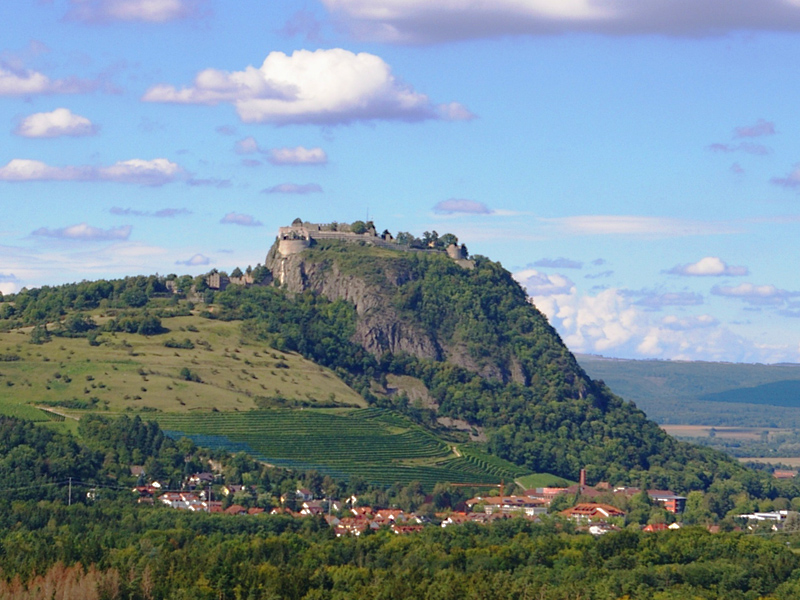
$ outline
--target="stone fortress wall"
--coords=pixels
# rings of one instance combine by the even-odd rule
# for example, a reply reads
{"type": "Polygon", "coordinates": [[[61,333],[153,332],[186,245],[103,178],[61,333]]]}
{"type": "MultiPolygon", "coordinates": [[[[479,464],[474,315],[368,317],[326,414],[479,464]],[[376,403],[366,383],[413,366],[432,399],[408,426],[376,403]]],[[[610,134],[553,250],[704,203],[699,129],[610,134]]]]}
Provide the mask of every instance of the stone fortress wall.
{"type": "MultiPolygon", "coordinates": [[[[309,247],[313,240],[340,240],[348,242],[361,242],[394,250],[424,252],[440,252],[442,250],[413,248],[395,242],[391,234],[379,235],[374,228],[369,228],[366,232],[359,234],[350,230],[350,225],[337,223],[327,224],[318,224],[306,222],[279,228],[278,239],[278,252],[284,257],[299,253],[309,247]]],[[[467,259],[467,253],[464,245],[451,244],[446,250],[447,255],[463,268],[474,268],[474,262],[467,259]]]]}
{"type": "Polygon", "coordinates": [[[299,253],[311,245],[312,240],[339,240],[351,242],[357,242],[362,241],[373,245],[397,249],[405,249],[407,248],[395,243],[389,235],[387,239],[379,235],[372,228],[361,234],[353,233],[348,224],[317,224],[305,222],[304,223],[285,227],[280,227],[278,236],[279,244],[278,251],[284,256],[299,253]]]}

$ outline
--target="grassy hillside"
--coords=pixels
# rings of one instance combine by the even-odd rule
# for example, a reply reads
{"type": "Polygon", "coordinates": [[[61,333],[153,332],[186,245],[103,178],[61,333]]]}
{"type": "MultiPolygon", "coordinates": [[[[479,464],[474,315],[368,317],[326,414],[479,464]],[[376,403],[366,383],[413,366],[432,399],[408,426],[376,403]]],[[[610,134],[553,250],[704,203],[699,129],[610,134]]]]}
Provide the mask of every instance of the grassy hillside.
{"type": "Polygon", "coordinates": [[[745,427],[800,427],[800,365],[774,365],[697,362],[645,361],[610,359],[587,355],[577,355],[579,362],[591,377],[602,380],[616,393],[634,402],[652,419],[662,424],[680,424],[745,427]]]}
{"type": "MultiPolygon", "coordinates": [[[[30,418],[43,418],[35,406],[69,409],[90,409],[114,412],[135,411],[187,412],[192,411],[247,411],[258,407],[320,404],[366,406],[365,400],[332,372],[292,352],[282,352],[265,346],[245,343],[239,323],[215,321],[195,316],[162,318],[162,325],[170,331],[155,336],[121,333],[102,334],[97,340],[100,346],[90,346],[85,338],[55,338],[49,343],[34,345],[29,343],[31,327],[0,333],[0,355],[6,359],[0,363],[0,414],[30,418]],[[172,340],[187,348],[171,348],[164,345],[172,340]]],[[[108,318],[95,315],[99,324],[108,318]]]]}
{"type": "MultiPolygon", "coordinates": [[[[186,433],[200,445],[250,453],[277,466],[314,470],[342,478],[357,476],[382,485],[420,481],[430,489],[438,481],[486,483],[512,480],[528,471],[489,454],[474,445],[464,444],[455,449],[452,443],[390,411],[372,409],[352,410],[368,404],[334,372],[294,353],[248,341],[240,321],[220,321],[194,315],[162,318],[163,334],[148,336],[118,332],[101,334],[91,346],[85,338],[56,338],[39,345],[31,343],[31,326],[0,333],[0,413],[74,431],[76,420],[85,414],[140,413],[157,420],[177,438],[186,433]],[[180,374],[188,368],[191,380],[180,374]]],[[[100,326],[111,317],[104,311],[93,311],[91,315],[100,326]]]]}

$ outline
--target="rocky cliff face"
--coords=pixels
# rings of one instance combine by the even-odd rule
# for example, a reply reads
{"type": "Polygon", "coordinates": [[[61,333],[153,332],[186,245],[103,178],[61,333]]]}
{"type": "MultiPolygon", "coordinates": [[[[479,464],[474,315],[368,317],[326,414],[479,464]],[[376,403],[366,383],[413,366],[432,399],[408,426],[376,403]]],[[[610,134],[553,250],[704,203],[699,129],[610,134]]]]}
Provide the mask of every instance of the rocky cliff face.
{"type": "MultiPolygon", "coordinates": [[[[363,277],[342,271],[335,260],[310,261],[305,253],[297,253],[284,256],[273,246],[266,260],[266,265],[272,272],[275,280],[292,292],[298,293],[309,290],[319,293],[332,300],[344,300],[354,304],[358,317],[354,341],[376,356],[388,353],[406,353],[418,358],[445,361],[477,373],[487,378],[527,385],[528,381],[518,361],[513,357],[504,361],[498,357],[478,361],[460,344],[446,344],[407,319],[403,319],[393,304],[385,287],[370,285],[363,277]]],[[[390,287],[398,287],[410,281],[410,274],[401,270],[381,273],[390,287]]]]}
{"type": "MultiPolygon", "coordinates": [[[[332,300],[346,300],[355,306],[358,318],[354,340],[371,353],[379,356],[385,353],[407,353],[420,358],[441,360],[446,356],[437,342],[414,326],[403,322],[398,313],[392,306],[388,298],[377,289],[368,285],[362,278],[341,272],[337,264],[308,262],[301,253],[283,257],[273,249],[268,256],[266,265],[272,272],[276,280],[294,293],[310,290],[319,293],[332,300]]],[[[395,277],[394,282],[397,286],[403,283],[402,277],[395,277]]]]}

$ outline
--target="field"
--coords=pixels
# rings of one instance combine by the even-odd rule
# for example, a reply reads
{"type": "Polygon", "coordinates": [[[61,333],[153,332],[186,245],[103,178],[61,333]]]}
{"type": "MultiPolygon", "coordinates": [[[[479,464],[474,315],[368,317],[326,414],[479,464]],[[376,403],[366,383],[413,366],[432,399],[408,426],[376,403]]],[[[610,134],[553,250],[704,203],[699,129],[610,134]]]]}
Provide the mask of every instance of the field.
{"type": "Polygon", "coordinates": [[[185,433],[199,445],[225,448],[231,451],[245,451],[272,464],[291,468],[316,469],[323,473],[342,478],[359,476],[370,482],[387,485],[419,481],[429,489],[437,482],[447,481],[454,482],[497,483],[501,480],[510,481],[524,474],[525,470],[467,444],[454,448],[400,415],[377,409],[347,410],[256,410],[247,414],[230,413],[167,415],[155,415],[161,426],[175,437],[185,433]]]}
{"type": "Polygon", "coordinates": [[[117,333],[100,335],[101,346],[91,347],[85,338],[55,338],[42,345],[30,345],[28,329],[0,333],[0,414],[43,420],[37,405],[76,410],[84,409],[120,412],[246,411],[256,408],[256,401],[274,405],[341,404],[347,406],[366,406],[364,400],[330,371],[297,355],[245,343],[241,338],[241,323],[217,321],[192,316],[162,319],[162,323],[170,332],[156,336],[117,333]],[[171,348],[164,345],[172,340],[188,348],[171,348]],[[181,376],[183,368],[193,377],[181,376]]]}

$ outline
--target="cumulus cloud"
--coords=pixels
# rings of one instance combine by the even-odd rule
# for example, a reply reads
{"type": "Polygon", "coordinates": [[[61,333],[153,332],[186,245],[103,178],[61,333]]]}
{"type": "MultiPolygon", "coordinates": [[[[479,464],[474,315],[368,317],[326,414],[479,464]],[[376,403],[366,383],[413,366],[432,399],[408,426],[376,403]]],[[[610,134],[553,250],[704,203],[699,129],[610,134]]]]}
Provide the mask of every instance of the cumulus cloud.
{"type": "Polygon", "coordinates": [[[771,179],[771,183],[783,187],[791,189],[797,189],[800,185],[800,164],[797,164],[791,172],[786,176],[781,178],[777,177],[771,179]]]}
{"type": "Polygon", "coordinates": [[[195,266],[202,266],[207,265],[211,263],[211,259],[205,255],[197,253],[188,259],[181,261],[180,260],[175,262],[176,265],[195,266]]]}
{"type": "Polygon", "coordinates": [[[764,285],[755,285],[751,283],[743,283],[736,286],[714,286],[710,292],[715,295],[740,299],[752,305],[779,305],[784,303],[787,299],[800,295],[800,292],[792,292],[778,288],[772,284],[764,285]]]}
{"type": "Polygon", "coordinates": [[[13,68],[0,62],[0,96],[21,96],[84,93],[96,89],[99,84],[95,82],[73,78],[53,80],[39,72],[31,70],[13,68]]]}
{"type": "Polygon", "coordinates": [[[114,215],[123,216],[154,217],[155,218],[173,218],[179,216],[183,216],[193,214],[188,209],[182,208],[167,208],[158,210],[153,212],[149,211],[143,211],[130,208],[112,207],[109,212],[114,215]]]}
{"type": "Polygon", "coordinates": [[[661,317],[635,304],[630,294],[618,289],[611,288],[600,291],[595,295],[580,294],[573,288],[563,294],[536,295],[529,290],[533,303],[551,322],[572,352],[606,353],[621,357],[744,362],[765,362],[796,361],[800,356],[796,347],[764,347],[736,335],[709,315],[669,315],[661,317]]]}
{"type": "Polygon", "coordinates": [[[568,294],[574,291],[574,283],[564,276],[557,274],[549,275],[533,269],[526,269],[514,274],[514,278],[527,290],[530,296],[550,296],[564,294],[568,294]]]}
{"type": "Polygon", "coordinates": [[[0,294],[9,294],[16,293],[19,289],[19,280],[14,274],[8,273],[9,274],[0,273],[0,294]]]}
{"type": "Polygon", "coordinates": [[[184,175],[183,169],[178,165],[164,158],[151,159],[153,160],[134,159],[118,162],[108,167],[76,166],[54,167],[40,161],[25,159],[14,159],[0,169],[0,181],[15,182],[46,181],[93,181],[129,183],[153,186],[159,186],[176,180],[184,175]]]}
{"type": "Polygon", "coordinates": [[[800,5],[792,0],[763,0],[757,3],[732,3],[726,0],[607,0],[603,2],[586,0],[322,0],[327,8],[338,18],[346,23],[355,35],[363,38],[400,43],[432,43],[454,40],[519,35],[548,35],[574,32],[619,35],[651,34],[683,36],[722,35],[734,30],[800,31],[800,5]]]}
{"type": "Polygon", "coordinates": [[[72,0],[72,7],[68,14],[68,18],[91,23],[102,23],[116,21],[132,21],[156,23],[161,23],[185,18],[197,14],[198,3],[193,0],[72,0]]]}
{"type": "Polygon", "coordinates": [[[256,227],[263,226],[263,223],[257,220],[252,215],[242,214],[234,212],[229,212],[219,221],[223,224],[232,224],[241,226],[256,227]]]}
{"type": "Polygon", "coordinates": [[[327,155],[322,148],[316,147],[308,149],[302,146],[294,148],[276,148],[268,151],[269,162],[274,165],[323,165],[327,163],[328,159],[327,155]]]}
{"type": "Polygon", "coordinates": [[[163,83],[148,90],[143,97],[143,101],[168,103],[214,105],[229,102],[234,105],[241,120],[248,123],[270,123],[277,124],[308,123],[329,125],[378,120],[420,121],[430,119],[456,118],[459,112],[457,106],[449,104],[446,109],[432,104],[428,97],[398,80],[392,73],[390,66],[378,56],[366,53],[356,54],[340,48],[313,51],[297,50],[290,56],[280,52],[271,52],[259,68],[249,66],[243,71],[229,72],[208,68],[197,75],[193,86],[179,88],[163,83]]]}
{"type": "Polygon", "coordinates": [[[32,235],[46,237],[69,240],[84,241],[116,241],[127,240],[130,236],[132,229],[130,225],[107,229],[103,229],[91,226],[84,222],[79,224],[57,229],[51,229],[43,227],[32,232],[32,235]]]}
{"type": "Polygon", "coordinates": [[[313,193],[322,193],[323,191],[322,187],[318,184],[314,183],[306,184],[282,183],[262,190],[262,193],[269,194],[299,194],[301,195],[313,193]]]}
{"type": "Polygon", "coordinates": [[[679,237],[686,236],[734,233],[739,230],[730,224],[722,222],[713,222],[684,219],[619,215],[580,215],[560,218],[542,219],[542,222],[556,229],[560,234],[577,235],[645,235],[659,237],[679,237]]]}
{"type": "Polygon", "coordinates": [[[14,131],[16,135],[32,138],[50,138],[64,136],[80,137],[93,135],[97,133],[98,129],[88,118],[75,114],[66,108],[58,108],[51,112],[33,114],[22,120],[14,131]]]}
{"type": "Polygon", "coordinates": [[[472,200],[451,198],[451,199],[441,201],[434,205],[433,209],[435,213],[448,215],[453,214],[492,214],[495,212],[484,203],[472,200]]]}
{"type": "Polygon", "coordinates": [[[749,269],[745,266],[735,266],[729,265],[724,261],[717,257],[705,257],[695,263],[678,265],[666,271],[666,273],[684,276],[745,276],[749,274],[749,269]]]}
{"type": "Polygon", "coordinates": [[[583,263],[579,261],[576,261],[561,257],[554,259],[546,258],[538,260],[533,263],[534,267],[553,268],[582,269],[583,263]]]}

